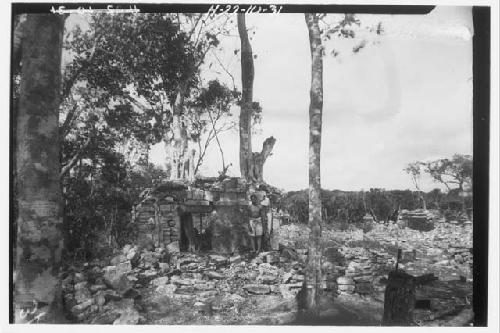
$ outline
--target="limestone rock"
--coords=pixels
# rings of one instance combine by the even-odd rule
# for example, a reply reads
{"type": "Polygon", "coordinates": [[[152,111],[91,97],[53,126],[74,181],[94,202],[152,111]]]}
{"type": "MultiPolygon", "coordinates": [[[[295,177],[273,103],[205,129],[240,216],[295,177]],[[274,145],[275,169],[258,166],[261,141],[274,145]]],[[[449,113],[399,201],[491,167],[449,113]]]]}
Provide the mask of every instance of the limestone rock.
{"type": "Polygon", "coordinates": [[[151,252],[143,252],[140,257],[139,263],[139,267],[148,269],[155,268],[158,266],[159,259],[151,252]]]}
{"type": "Polygon", "coordinates": [[[163,295],[172,296],[176,290],[177,288],[177,286],[173,284],[165,284],[167,285],[162,285],[158,286],[155,290],[156,293],[163,295]]]}
{"type": "Polygon", "coordinates": [[[220,255],[210,255],[209,257],[211,261],[215,262],[217,264],[223,264],[227,263],[228,260],[227,257],[220,255]]]}
{"type": "Polygon", "coordinates": [[[162,276],[164,277],[159,277],[155,279],[150,282],[153,286],[159,286],[168,284],[169,280],[169,277],[167,276],[162,276]]]}
{"type": "Polygon", "coordinates": [[[74,297],[77,302],[77,303],[81,303],[91,298],[91,294],[88,288],[87,287],[87,282],[80,282],[76,284],[74,288],[75,292],[74,297]]]}
{"type": "Polygon", "coordinates": [[[123,255],[127,255],[130,250],[131,250],[133,246],[129,244],[126,244],[122,249],[122,253],[123,255]]]}
{"type": "Polygon", "coordinates": [[[131,266],[130,262],[125,262],[127,263],[122,263],[116,266],[108,266],[104,268],[104,278],[106,283],[113,288],[119,292],[123,292],[130,288],[131,286],[130,282],[127,278],[127,273],[131,270],[131,266]]]}
{"type": "Polygon", "coordinates": [[[138,324],[139,320],[139,313],[134,308],[134,301],[130,299],[125,299],[116,304],[117,309],[120,313],[120,317],[116,319],[113,323],[113,325],[134,325],[138,324]]]}
{"type": "Polygon", "coordinates": [[[233,256],[229,258],[229,262],[232,264],[237,264],[241,262],[242,261],[242,257],[239,255],[235,255],[237,256],[233,256]]]}
{"type": "Polygon", "coordinates": [[[353,293],[355,289],[355,286],[353,285],[340,285],[339,283],[338,288],[338,290],[342,292],[349,293],[353,293]]]}
{"type": "Polygon", "coordinates": [[[119,312],[113,311],[107,311],[97,315],[96,317],[92,319],[91,324],[98,324],[102,325],[113,324],[114,321],[121,316],[119,312]]]}
{"type": "Polygon", "coordinates": [[[89,308],[93,303],[91,299],[90,299],[83,302],[72,307],[71,311],[75,314],[80,314],[89,308]]]}
{"type": "Polygon", "coordinates": [[[73,277],[73,280],[75,284],[81,282],[86,281],[86,279],[84,274],[79,272],[76,272],[73,277]]]}
{"type": "Polygon", "coordinates": [[[258,284],[248,284],[243,287],[247,292],[251,294],[262,295],[269,294],[271,291],[270,287],[266,285],[258,284]]]}
{"type": "Polygon", "coordinates": [[[94,293],[98,291],[107,289],[107,286],[104,284],[93,284],[95,285],[91,285],[90,288],[89,288],[92,293],[94,293]]]}
{"type": "Polygon", "coordinates": [[[342,276],[337,278],[337,283],[339,286],[340,289],[340,285],[352,285],[354,284],[354,280],[352,278],[344,276],[342,276]]]}
{"type": "Polygon", "coordinates": [[[119,254],[111,259],[110,264],[114,266],[118,265],[119,264],[127,261],[127,257],[125,255],[121,254],[119,254]]]}
{"type": "Polygon", "coordinates": [[[277,282],[278,277],[277,275],[263,274],[265,275],[260,275],[257,277],[257,281],[266,284],[272,284],[276,282],[277,282]]]}
{"type": "Polygon", "coordinates": [[[166,250],[167,252],[172,254],[175,253],[180,253],[179,243],[178,241],[174,241],[176,242],[169,243],[166,248],[166,250]]]}

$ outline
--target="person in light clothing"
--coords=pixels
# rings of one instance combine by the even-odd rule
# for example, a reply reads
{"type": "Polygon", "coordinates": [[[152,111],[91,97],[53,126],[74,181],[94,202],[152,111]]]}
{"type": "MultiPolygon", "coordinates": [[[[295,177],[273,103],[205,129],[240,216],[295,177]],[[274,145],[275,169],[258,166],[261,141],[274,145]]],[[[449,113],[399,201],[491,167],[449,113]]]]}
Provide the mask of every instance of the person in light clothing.
{"type": "Polygon", "coordinates": [[[252,250],[257,253],[261,252],[262,246],[263,227],[263,223],[266,223],[267,218],[266,215],[266,210],[259,202],[257,195],[252,194],[250,198],[251,200],[251,204],[249,207],[249,234],[251,241],[252,250]]]}

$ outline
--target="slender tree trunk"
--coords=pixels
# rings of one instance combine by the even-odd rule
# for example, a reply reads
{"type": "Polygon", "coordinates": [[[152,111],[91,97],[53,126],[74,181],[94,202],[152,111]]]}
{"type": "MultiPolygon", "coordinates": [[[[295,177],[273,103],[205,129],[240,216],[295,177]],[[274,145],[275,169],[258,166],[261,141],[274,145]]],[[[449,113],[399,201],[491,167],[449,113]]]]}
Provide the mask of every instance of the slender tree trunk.
{"type": "Polygon", "coordinates": [[[16,184],[19,204],[18,217],[14,302],[15,321],[19,323],[31,321],[36,313],[27,316],[25,310],[47,306],[43,311],[48,313],[39,320],[52,323],[60,320],[61,306],[60,282],[58,276],[60,266],[63,241],[62,234],[62,197],[59,178],[60,166],[59,159],[58,116],[60,100],[61,78],[61,56],[64,22],[61,16],[49,14],[33,14],[28,16],[25,27],[22,49],[21,86],[16,137],[18,146],[17,155],[18,180],[16,184]]]}
{"type": "Polygon", "coordinates": [[[254,70],[253,54],[246,27],[245,14],[237,14],[237,22],[241,45],[241,66],[242,88],[242,92],[241,107],[239,119],[240,149],[240,168],[241,174],[245,179],[250,180],[250,176],[253,163],[251,130],[251,124],[253,109],[253,92],[254,70]]]}
{"type": "Polygon", "coordinates": [[[309,127],[310,131],[309,140],[309,225],[310,229],[308,257],[307,258],[305,279],[303,287],[303,294],[305,298],[304,306],[306,311],[317,316],[319,308],[319,297],[321,289],[321,258],[322,254],[321,241],[321,202],[320,193],[321,189],[320,178],[320,158],[322,119],[323,96],[323,63],[322,58],[323,48],[322,46],[317,14],[305,14],[305,20],[308,28],[309,34],[311,58],[312,62],[311,69],[311,82],[309,116],[309,127]]]}
{"type": "Polygon", "coordinates": [[[186,92],[185,84],[184,86],[182,83],[177,94],[175,102],[173,106],[173,117],[172,121],[173,137],[170,149],[171,169],[171,173],[170,177],[172,180],[185,179],[185,172],[184,172],[187,156],[187,134],[185,126],[182,119],[184,104],[184,96],[186,92]]]}
{"type": "Polygon", "coordinates": [[[239,121],[240,145],[240,168],[241,176],[250,182],[254,182],[259,183],[263,182],[263,167],[266,160],[270,156],[276,140],[273,136],[268,138],[264,141],[261,152],[252,152],[252,137],[251,133],[252,117],[254,111],[253,94],[254,69],[253,54],[246,27],[245,14],[238,14],[237,19],[238,31],[240,36],[241,46],[241,64],[242,86],[242,94],[241,107],[239,121]]]}

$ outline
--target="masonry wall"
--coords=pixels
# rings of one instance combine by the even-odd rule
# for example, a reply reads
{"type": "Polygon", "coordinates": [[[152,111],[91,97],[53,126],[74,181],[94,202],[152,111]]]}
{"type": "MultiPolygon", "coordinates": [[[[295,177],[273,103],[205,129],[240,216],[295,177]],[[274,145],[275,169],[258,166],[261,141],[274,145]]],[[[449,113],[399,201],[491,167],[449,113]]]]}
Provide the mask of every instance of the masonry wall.
{"type": "Polygon", "coordinates": [[[247,230],[248,220],[247,205],[235,205],[219,204],[215,206],[215,212],[213,215],[212,226],[213,230],[212,245],[213,252],[222,253],[230,253],[247,250],[251,247],[250,242],[250,238],[247,230]]]}
{"type": "Polygon", "coordinates": [[[229,179],[216,188],[206,190],[195,188],[183,188],[179,186],[171,189],[167,185],[152,190],[147,199],[135,207],[134,221],[137,227],[137,241],[140,246],[147,247],[152,245],[165,247],[172,242],[180,241],[181,215],[185,213],[192,214],[194,227],[201,233],[210,225],[212,234],[211,245],[213,251],[220,253],[232,253],[238,251],[243,251],[251,248],[250,239],[248,232],[248,205],[247,190],[240,179],[229,179]]]}

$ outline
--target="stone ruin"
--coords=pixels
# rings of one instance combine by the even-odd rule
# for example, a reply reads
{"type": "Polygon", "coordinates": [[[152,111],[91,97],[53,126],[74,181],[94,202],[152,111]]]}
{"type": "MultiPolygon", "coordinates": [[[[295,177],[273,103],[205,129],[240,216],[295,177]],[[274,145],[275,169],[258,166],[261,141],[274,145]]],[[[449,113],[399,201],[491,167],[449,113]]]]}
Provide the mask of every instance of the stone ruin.
{"type": "Polygon", "coordinates": [[[425,231],[429,231],[434,229],[434,223],[435,218],[433,214],[426,210],[419,209],[414,211],[403,210],[400,217],[402,226],[407,227],[414,230],[425,231]]]}
{"type": "Polygon", "coordinates": [[[193,245],[198,249],[227,254],[250,249],[250,239],[246,230],[249,219],[248,215],[249,195],[254,193],[261,197],[263,192],[256,191],[241,178],[229,178],[222,181],[212,179],[198,180],[191,184],[172,181],[163,182],[155,187],[145,191],[141,201],[134,207],[132,215],[133,223],[136,227],[137,245],[144,247],[160,247],[182,251],[189,251],[193,245]],[[197,244],[191,244],[194,239],[197,244]]]}

